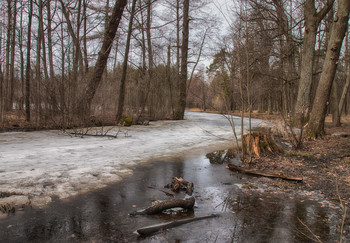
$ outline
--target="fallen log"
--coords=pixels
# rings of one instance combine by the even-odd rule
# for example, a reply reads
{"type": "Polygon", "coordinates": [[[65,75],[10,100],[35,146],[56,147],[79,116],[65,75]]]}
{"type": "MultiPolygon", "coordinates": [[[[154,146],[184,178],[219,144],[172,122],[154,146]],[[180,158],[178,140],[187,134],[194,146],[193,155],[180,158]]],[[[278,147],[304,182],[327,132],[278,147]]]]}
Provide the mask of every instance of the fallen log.
{"type": "Polygon", "coordinates": [[[163,230],[175,227],[192,222],[210,218],[216,217],[219,215],[213,214],[205,216],[190,218],[188,219],[178,220],[166,223],[149,226],[138,229],[137,232],[139,235],[144,236],[150,235],[158,232],[162,232],[163,230]]]}
{"type": "Polygon", "coordinates": [[[149,215],[161,213],[163,211],[167,209],[179,207],[189,210],[194,208],[195,198],[193,197],[190,198],[186,199],[173,199],[164,201],[159,203],[155,205],[140,211],[137,211],[130,213],[130,216],[141,215],[149,215]]]}
{"type": "Polygon", "coordinates": [[[247,169],[242,167],[231,164],[229,164],[225,167],[233,171],[235,171],[242,172],[242,173],[254,175],[267,177],[274,178],[278,178],[286,180],[294,181],[298,181],[299,182],[303,181],[303,178],[299,177],[295,177],[286,175],[282,172],[275,172],[277,171],[271,172],[263,171],[251,169],[247,169]]]}
{"type": "Polygon", "coordinates": [[[194,186],[192,182],[189,182],[180,177],[174,177],[170,183],[164,186],[166,188],[168,188],[175,192],[179,192],[180,190],[187,191],[185,192],[189,195],[192,195],[194,186]]]}

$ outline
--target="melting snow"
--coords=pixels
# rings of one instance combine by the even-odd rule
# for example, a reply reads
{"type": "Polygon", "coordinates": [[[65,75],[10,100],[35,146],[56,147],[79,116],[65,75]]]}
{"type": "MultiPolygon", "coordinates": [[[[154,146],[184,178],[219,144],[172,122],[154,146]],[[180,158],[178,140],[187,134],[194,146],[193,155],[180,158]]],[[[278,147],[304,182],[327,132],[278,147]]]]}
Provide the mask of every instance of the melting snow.
{"type": "MultiPolygon", "coordinates": [[[[33,132],[12,132],[0,134],[0,192],[8,192],[27,196],[33,206],[43,206],[50,202],[52,197],[65,198],[87,191],[103,187],[110,183],[121,180],[123,176],[132,173],[132,166],[156,158],[172,156],[180,156],[187,151],[202,149],[212,145],[218,148],[226,146],[233,141],[233,133],[228,121],[223,116],[215,114],[186,112],[185,120],[179,121],[161,121],[153,122],[148,126],[136,126],[121,128],[122,132],[128,132],[128,137],[121,133],[116,139],[104,137],[71,137],[57,130],[33,132]]],[[[253,126],[257,126],[262,121],[252,119],[253,126]]],[[[116,134],[117,128],[109,132],[109,134],[116,134]]],[[[239,117],[235,123],[240,124],[239,117]]],[[[238,132],[241,128],[236,126],[238,132]]],[[[4,200],[0,198],[0,203],[4,200]]]]}

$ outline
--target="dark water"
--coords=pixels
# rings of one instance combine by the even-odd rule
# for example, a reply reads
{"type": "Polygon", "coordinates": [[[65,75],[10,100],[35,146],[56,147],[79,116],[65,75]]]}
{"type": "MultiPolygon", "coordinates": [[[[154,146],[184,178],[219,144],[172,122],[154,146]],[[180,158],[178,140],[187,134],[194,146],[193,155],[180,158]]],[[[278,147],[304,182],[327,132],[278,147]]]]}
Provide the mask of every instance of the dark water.
{"type": "MultiPolygon", "coordinates": [[[[66,201],[56,201],[46,208],[38,210],[27,209],[23,212],[19,212],[0,221],[0,242],[155,242],[309,242],[317,236],[324,242],[335,242],[338,236],[338,219],[336,209],[324,205],[313,198],[298,196],[292,196],[287,193],[265,192],[261,190],[252,190],[242,187],[243,183],[257,178],[233,174],[222,164],[224,158],[226,162],[234,156],[225,152],[216,152],[210,154],[191,157],[183,160],[157,161],[135,169],[133,175],[120,182],[103,189],[75,197],[66,201]],[[158,190],[171,181],[174,176],[180,176],[189,181],[194,182],[195,187],[196,209],[192,212],[186,212],[153,216],[146,216],[130,217],[127,213],[150,206],[153,200],[163,200],[169,197],[158,190]],[[191,223],[145,238],[140,238],[133,232],[138,228],[175,219],[207,215],[216,212],[220,217],[191,223]]],[[[177,197],[184,197],[183,193],[177,197]]]]}

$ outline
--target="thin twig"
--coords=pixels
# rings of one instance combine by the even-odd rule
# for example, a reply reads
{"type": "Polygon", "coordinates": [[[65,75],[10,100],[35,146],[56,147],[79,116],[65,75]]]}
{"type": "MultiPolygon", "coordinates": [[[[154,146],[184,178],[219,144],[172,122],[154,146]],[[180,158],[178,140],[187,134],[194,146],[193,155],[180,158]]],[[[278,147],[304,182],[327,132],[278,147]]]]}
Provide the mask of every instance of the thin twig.
{"type": "MultiPolygon", "coordinates": [[[[317,242],[322,243],[322,240],[321,242],[320,237],[315,234],[299,217],[297,217],[298,221],[311,233],[314,238],[311,238],[307,236],[308,238],[317,242]]],[[[306,236],[305,233],[304,235],[306,236]]]]}

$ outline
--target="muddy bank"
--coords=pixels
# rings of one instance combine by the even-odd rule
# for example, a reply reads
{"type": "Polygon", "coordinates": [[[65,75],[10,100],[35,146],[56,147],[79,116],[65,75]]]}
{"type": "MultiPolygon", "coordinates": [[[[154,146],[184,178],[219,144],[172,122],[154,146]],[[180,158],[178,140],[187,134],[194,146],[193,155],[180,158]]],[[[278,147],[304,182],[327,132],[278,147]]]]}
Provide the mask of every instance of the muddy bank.
{"type": "Polygon", "coordinates": [[[308,192],[298,194],[274,188],[269,188],[268,183],[271,179],[262,179],[231,172],[224,167],[227,160],[238,163],[228,156],[224,162],[226,152],[218,152],[208,154],[202,154],[190,157],[170,159],[166,161],[157,161],[135,168],[133,174],[122,181],[99,190],[74,197],[68,200],[56,200],[45,209],[31,209],[27,208],[23,211],[15,213],[4,219],[0,220],[0,240],[6,242],[114,242],[248,242],[307,242],[311,240],[307,237],[319,236],[324,242],[335,242],[339,237],[338,225],[340,218],[340,210],[337,205],[328,201],[320,194],[308,192]],[[164,215],[130,217],[127,213],[150,206],[153,200],[163,200],[169,197],[157,189],[161,189],[175,176],[181,176],[195,184],[194,195],[196,199],[196,206],[194,211],[163,214],[164,215]],[[216,212],[220,217],[191,223],[145,238],[140,238],[133,232],[138,228],[175,219],[180,219],[211,214],[216,212]]]}

